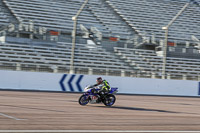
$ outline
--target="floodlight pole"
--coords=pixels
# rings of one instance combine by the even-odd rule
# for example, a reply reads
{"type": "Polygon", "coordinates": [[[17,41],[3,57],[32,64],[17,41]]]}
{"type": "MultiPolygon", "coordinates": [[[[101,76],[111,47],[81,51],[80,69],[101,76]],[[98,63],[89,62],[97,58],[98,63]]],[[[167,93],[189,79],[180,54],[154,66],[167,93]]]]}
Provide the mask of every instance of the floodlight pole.
{"type": "Polygon", "coordinates": [[[168,35],[168,27],[162,27],[163,30],[165,30],[165,39],[163,47],[163,60],[162,73],[162,79],[165,79],[166,78],[165,74],[166,76],[166,63],[167,53],[167,49],[168,35]]]}
{"type": "Polygon", "coordinates": [[[175,17],[169,22],[167,26],[161,28],[164,30],[165,30],[165,39],[163,47],[163,59],[162,74],[162,79],[166,79],[166,65],[167,51],[168,38],[168,34],[169,28],[172,24],[181,14],[187,7],[190,3],[186,3],[182,8],[176,15],[177,16],[173,16],[175,17]]]}
{"type": "Polygon", "coordinates": [[[85,6],[88,2],[88,0],[85,0],[84,2],[78,11],[76,15],[72,17],[73,22],[74,20],[72,35],[72,46],[71,53],[70,68],[70,74],[73,74],[74,72],[74,55],[75,47],[76,39],[76,35],[77,21],[78,17],[84,8],[85,6]]]}

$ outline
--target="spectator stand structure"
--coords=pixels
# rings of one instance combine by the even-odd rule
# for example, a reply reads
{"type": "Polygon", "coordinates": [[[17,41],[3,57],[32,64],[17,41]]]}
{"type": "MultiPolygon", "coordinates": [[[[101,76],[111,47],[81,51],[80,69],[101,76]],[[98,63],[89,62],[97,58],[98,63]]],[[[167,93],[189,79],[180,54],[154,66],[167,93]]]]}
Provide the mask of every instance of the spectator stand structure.
{"type": "MultiPolygon", "coordinates": [[[[89,2],[83,10],[78,18],[74,62],[74,73],[111,75],[120,76],[145,77],[152,78],[161,78],[162,74],[162,58],[156,54],[155,48],[165,37],[162,27],[167,25],[169,22],[188,1],[184,0],[179,1],[165,0],[129,0],[125,1],[115,0],[89,0],[89,2]],[[102,36],[100,43],[94,37],[94,31],[98,31],[102,36]],[[140,49],[147,44],[152,46],[150,50],[140,49]],[[88,38],[83,38],[83,30],[88,31],[88,38]],[[87,40],[91,40],[93,43],[89,44],[87,40]]],[[[23,0],[0,0],[0,6],[4,8],[0,13],[0,27],[3,31],[1,34],[0,55],[1,69],[23,70],[34,71],[56,72],[69,73],[72,46],[71,45],[72,40],[71,33],[73,29],[73,22],[71,19],[76,13],[81,6],[83,2],[82,0],[75,0],[71,1],[61,0],[57,1],[53,0],[33,0],[29,1],[23,0]]],[[[189,5],[170,27],[168,38],[168,45],[166,69],[167,78],[174,79],[184,79],[199,80],[199,55],[198,50],[194,46],[198,45],[199,33],[199,27],[198,22],[200,22],[198,1],[191,1],[189,5]]]]}

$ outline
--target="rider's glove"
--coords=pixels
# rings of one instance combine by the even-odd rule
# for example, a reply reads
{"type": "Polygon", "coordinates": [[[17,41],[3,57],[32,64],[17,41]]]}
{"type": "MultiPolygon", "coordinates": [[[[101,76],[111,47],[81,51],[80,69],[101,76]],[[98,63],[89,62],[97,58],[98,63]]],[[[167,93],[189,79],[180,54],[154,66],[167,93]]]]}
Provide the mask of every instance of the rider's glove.
{"type": "Polygon", "coordinates": [[[91,90],[92,93],[96,93],[96,90],[94,89],[91,90]]]}

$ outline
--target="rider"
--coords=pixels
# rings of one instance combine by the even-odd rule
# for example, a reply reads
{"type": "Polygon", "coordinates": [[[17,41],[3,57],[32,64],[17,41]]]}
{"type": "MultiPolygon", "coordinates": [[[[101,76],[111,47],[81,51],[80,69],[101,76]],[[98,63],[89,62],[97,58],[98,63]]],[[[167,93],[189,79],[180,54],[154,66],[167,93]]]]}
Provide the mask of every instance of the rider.
{"type": "Polygon", "coordinates": [[[104,80],[100,77],[98,77],[96,81],[97,83],[95,85],[91,86],[92,87],[90,88],[99,86],[100,90],[101,91],[97,92],[100,96],[104,95],[104,94],[109,92],[110,88],[110,87],[109,83],[105,80],[104,80]]]}

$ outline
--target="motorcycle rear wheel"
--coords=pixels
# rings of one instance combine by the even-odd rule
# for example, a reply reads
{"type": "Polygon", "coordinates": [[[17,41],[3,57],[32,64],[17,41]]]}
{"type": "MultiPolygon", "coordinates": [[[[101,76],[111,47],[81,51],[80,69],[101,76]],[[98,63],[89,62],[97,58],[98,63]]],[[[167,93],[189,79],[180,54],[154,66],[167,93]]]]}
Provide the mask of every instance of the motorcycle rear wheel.
{"type": "Polygon", "coordinates": [[[105,97],[104,102],[103,102],[105,106],[110,106],[114,105],[115,101],[116,101],[116,97],[114,95],[110,94],[106,96],[105,97]]]}

